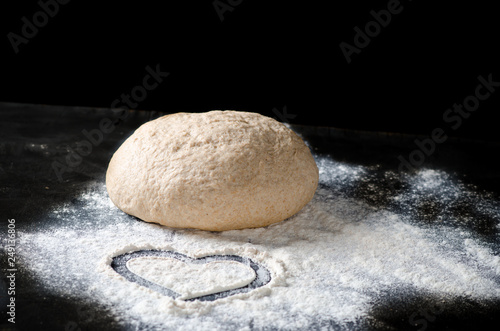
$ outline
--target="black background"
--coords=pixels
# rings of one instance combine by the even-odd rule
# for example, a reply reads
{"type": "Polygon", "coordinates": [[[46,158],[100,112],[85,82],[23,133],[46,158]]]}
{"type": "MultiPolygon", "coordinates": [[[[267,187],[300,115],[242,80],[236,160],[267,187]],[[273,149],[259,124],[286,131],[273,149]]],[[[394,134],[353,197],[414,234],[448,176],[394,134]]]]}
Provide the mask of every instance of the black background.
{"type": "MultiPolygon", "coordinates": [[[[221,22],[212,1],[99,1],[71,0],[68,4],[59,6],[59,12],[15,53],[7,35],[12,32],[21,35],[24,16],[32,23],[34,14],[41,10],[37,0],[25,1],[3,1],[0,5],[0,101],[109,108],[113,101],[142,83],[146,66],[159,67],[170,74],[136,109],[170,112],[186,111],[195,112],[222,109],[253,111],[272,116],[286,108],[291,123],[377,131],[401,132],[429,135],[434,128],[442,128],[449,136],[500,141],[496,118],[500,103],[500,88],[454,131],[442,118],[445,111],[474,92],[479,74],[500,82],[500,15],[493,1],[469,2],[401,0],[402,11],[348,63],[339,46],[342,41],[353,45],[354,27],[364,28],[373,18],[369,11],[386,9],[389,1],[266,1],[244,0],[225,13],[221,22]]],[[[12,165],[16,154],[7,154],[4,164],[12,164],[3,175],[6,186],[12,188],[6,201],[24,205],[19,219],[28,220],[42,209],[75,196],[75,187],[65,184],[50,183],[51,191],[47,192],[44,174],[55,178],[47,158],[40,161],[39,155],[21,149],[23,162],[12,165]],[[41,198],[26,200],[26,196],[41,198]]],[[[453,154],[463,165],[482,188],[496,188],[498,180],[494,162],[495,151],[463,149],[468,159],[448,145],[452,152],[432,155],[442,160],[453,154]]],[[[463,310],[445,312],[429,325],[429,329],[457,329],[484,328],[498,315],[495,306],[481,315],[482,308],[459,303],[463,310]]],[[[35,306],[38,310],[28,308],[36,318],[19,320],[34,324],[43,319],[50,326],[61,320],[76,319],[78,302],[67,302],[65,298],[48,296],[35,306]]],[[[425,297],[408,300],[410,304],[394,302],[374,313],[378,320],[390,319],[387,323],[401,329],[418,329],[407,322],[412,313],[429,306],[425,297]]],[[[116,130],[114,140],[108,138],[80,168],[67,176],[76,183],[89,180],[88,169],[102,171],[91,163],[99,154],[102,170],[107,163],[112,144],[118,147],[116,130]]],[[[378,150],[369,151],[331,144],[341,156],[350,155],[356,162],[372,162],[378,150]]],[[[70,130],[56,125],[46,127],[35,134],[49,137],[48,130],[70,130]]],[[[30,128],[39,124],[46,111],[25,119],[34,123],[30,128]]],[[[30,278],[20,278],[19,288],[31,289],[30,278]]],[[[72,130],[76,141],[84,138],[79,128],[72,130]]],[[[496,221],[472,214],[485,225],[496,221]]],[[[395,193],[393,187],[386,186],[387,196],[395,193]]],[[[389,159],[382,152],[379,158],[395,162],[397,158],[389,159]]],[[[426,204],[416,207],[427,213],[426,204]]],[[[380,188],[367,180],[368,187],[380,188]]],[[[458,208],[457,213],[469,214],[458,208]]],[[[219,0],[224,3],[239,1],[219,0]]]]}
{"type": "Polygon", "coordinates": [[[401,0],[402,9],[359,54],[352,54],[352,62],[348,64],[339,46],[341,42],[353,43],[356,25],[362,29],[373,19],[369,11],[386,9],[389,1],[341,1],[331,2],[222,0],[218,3],[233,3],[232,10],[224,12],[222,22],[212,1],[163,1],[105,2],[73,0],[60,6],[58,13],[15,53],[7,35],[11,32],[21,35],[24,15],[32,23],[34,14],[42,9],[36,1],[4,2],[0,11],[2,49],[0,101],[98,107],[109,107],[114,100],[141,83],[148,65],[169,72],[170,76],[138,105],[137,109],[172,112],[185,111],[195,112],[222,109],[254,111],[274,117],[273,107],[282,113],[285,106],[291,123],[329,126],[354,129],[429,134],[436,127],[443,128],[448,135],[469,138],[500,141],[495,117],[500,101],[499,91],[492,94],[456,131],[443,121],[443,112],[473,93],[480,75],[493,75],[493,80],[500,81],[500,71],[498,66],[500,21],[494,2],[443,2],[401,0]]]}

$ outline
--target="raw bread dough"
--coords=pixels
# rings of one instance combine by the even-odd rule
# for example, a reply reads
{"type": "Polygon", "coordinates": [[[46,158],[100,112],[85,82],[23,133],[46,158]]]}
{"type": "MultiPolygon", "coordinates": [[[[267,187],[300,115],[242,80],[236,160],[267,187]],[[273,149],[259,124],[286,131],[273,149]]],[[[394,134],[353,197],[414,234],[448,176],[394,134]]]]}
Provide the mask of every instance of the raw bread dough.
{"type": "Polygon", "coordinates": [[[213,294],[232,289],[243,287],[251,283],[256,277],[254,270],[250,267],[241,263],[233,261],[217,261],[201,264],[186,263],[177,259],[165,257],[141,257],[132,259],[127,262],[127,266],[129,270],[145,279],[181,294],[180,299],[184,300],[205,295],[213,294]]]}
{"type": "Polygon", "coordinates": [[[115,205],[125,212],[146,221],[178,228],[195,228],[214,231],[259,227],[281,221],[295,214],[312,199],[318,184],[318,169],[309,149],[298,135],[278,121],[256,113],[231,111],[213,111],[205,113],[178,113],[162,117],[144,124],[127,139],[112,157],[107,171],[106,182],[108,193],[115,205]]]}

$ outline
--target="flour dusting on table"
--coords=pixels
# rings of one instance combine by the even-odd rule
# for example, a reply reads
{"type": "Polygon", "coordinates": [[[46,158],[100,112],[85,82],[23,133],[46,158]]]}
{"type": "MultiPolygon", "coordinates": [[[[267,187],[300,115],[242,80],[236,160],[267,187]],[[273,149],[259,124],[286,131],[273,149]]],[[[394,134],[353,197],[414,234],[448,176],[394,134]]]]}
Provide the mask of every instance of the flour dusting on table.
{"type": "Polygon", "coordinates": [[[256,275],[252,268],[243,264],[232,261],[216,261],[205,264],[190,264],[173,258],[159,257],[143,257],[131,259],[126,263],[129,270],[147,280],[172,290],[180,294],[180,299],[188,299],[216,293],[245,286],[249,284],[255,279],[256,275]]]}
{"type": "MultiPolygon", "coordinates": [[[[202,329],[275,328],[280,329],[349,327],[368,319],[375,304],[386,295],[403,296],[409,291],[423,291],[445,302],[457,296],[479,301],[500,298],[500,256],[490,248],[488,242],[471,230],[481,219],[476,215],[485,215],[498,221],[500,204],[487,194],[476,193],[458,179],[443,171],[424,169],[414,175],[406,175],[404,187],[396,189],[390,197],[378,187],[374,169],[341,163],[327,157],[317,157],[320,173],[320,185],[313,200],[299,213],[286,221],[264,228],[216,232],[171,229],[143,222],[124,214],[111,203],[102,182],[93,183],[72,202],[56,207],[45,217],[60,225],[20,234],[19,254],[27,271],[47,290],[65,297],[95,302],[108,307],[118,316],[127,316],[116,323],[128,323],[144,329],[202,329]],[[210,255],[232,254],[250,258],[263,265],[270,271],[272,279],[267,285],[249,292],[209,302],[175,300],[126,280],[110,268],[112,256],[141,249],[173,250],[194,258],[210,255]],[[467,201],[476,214],[456,213],[457,200],[467,201]],[[385,208],[370,202],[384,200],[385,208]]],[[[174,274],[162,279],[160,262],[156,269],[148,269],[154,282],[174,287],[182,281],[182,275],[174,274]]],[[[249,270],[235,270],[221,278],[224,284],[234,286],[252,280],[249,270]]],[[[203,291],[203,278],[190,291],[203,291]]],[[[131,260],[130,267],[146,270],[139,262],[131,260]]],[[[390,181],[395,174],[387,172],[383,180],[390,181]]],[[[184,270],[188,278],[194,270],[184,270]]],[[[217,280],[207,279],[205,285],[217,280]]]]}

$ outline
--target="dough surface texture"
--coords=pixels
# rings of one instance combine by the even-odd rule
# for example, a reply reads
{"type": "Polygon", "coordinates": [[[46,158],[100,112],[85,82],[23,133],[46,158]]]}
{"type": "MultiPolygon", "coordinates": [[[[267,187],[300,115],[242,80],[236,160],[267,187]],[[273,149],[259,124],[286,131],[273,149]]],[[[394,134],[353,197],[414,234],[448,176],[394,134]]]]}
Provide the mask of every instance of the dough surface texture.
{"type": "Polygon", "coordinates": [[[179,113],[167,115],[142,125],[120,146],[111,159],[106,176],[106,184],[109,195],[114,204],[123,211],[146,221],[177,228],[193,228],[216,231],[261,227],[284,220],[295,214],[312,199],[318,185],[318,169],[309,149],[300,137],[280,122],[256,113],[232,111],[213,111],[204,113],[179,113]]]}

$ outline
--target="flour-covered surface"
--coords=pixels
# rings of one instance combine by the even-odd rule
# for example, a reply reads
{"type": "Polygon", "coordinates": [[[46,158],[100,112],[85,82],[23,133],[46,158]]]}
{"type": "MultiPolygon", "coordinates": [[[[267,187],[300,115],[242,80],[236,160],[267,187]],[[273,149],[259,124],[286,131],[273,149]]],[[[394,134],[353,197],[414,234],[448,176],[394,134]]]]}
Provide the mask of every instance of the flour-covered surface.
{"type": "MultiPolygon", "coordinates": [[[[1,144],[1,188],[8,196],[2,199],[2,214],[16,219],[18,268],[18,325],[35,329],[161,330],[166,329],[195,330],[291,330],[298,329],[311,330],[460,329],[483,328],[498,325],[500,314],[500,224],[499,174],[486,151],[492,148],[489,144],[451,141],[414,172],[399,173],[397,157],[411,151],[412,145],[404,138],[301,127],[292,127],[304,137],[314,153],[320,172],[320,184],[313,200],[300,212],[286,221],[265,228],[217,232],[172,229],[143,222],[120,211],[109,200],[104,181],[106,164],[115,149],[139,122],[149,119],[139,114],[122,124],[60,182],[54,176],[51,163],[66,156],[68,146],[82,139],[80,124],[89,129],[103,113],[80,110],[76,115],[95,119],[65,127],[55,126],[37,133],[27,130],[1,144]],[[235,255],[248,258],[266,267],[271,274],[271,282],[251,291],[207,302],[174,299],[126,280],[111,268],[112,258],[123,253],[146,249],[175,251],[193,258],[215,255],[235,255]],[[53,134],[57,127],[65,134],[53,134]],[[47,147],[34,148],[30,144],[47,147]]],[[[189,292],[202,291],[208,287],[241,285],[251,280],[251,271],[234,266],[217,266],[190,286],[197,272],[188,266],[162,260],[149,269],[145,263],[155,263],[154,259],[130,262],[130,268],[159,283],[189,292]],[[237,267],[229,276],[222,273],[237,267]],[[171,273],[165,272],[166,262],[171,273]]]]}
{"type": "Polygon", "coordinates": [[[126,265],[130,271],[149,281],[172,290],[181,295],[178,299],[183,300],[221,292],[238,288],[248,285],[257,277],[252,268],[243,264],[233,261],[216,261],[203,264],[191,264],[174,258],[162,257],[141,257],[129,260],[126,265]]]}

